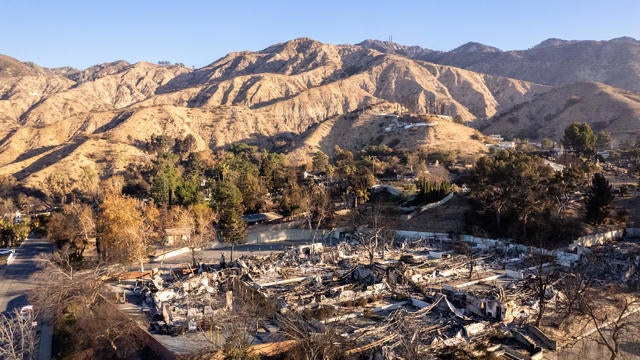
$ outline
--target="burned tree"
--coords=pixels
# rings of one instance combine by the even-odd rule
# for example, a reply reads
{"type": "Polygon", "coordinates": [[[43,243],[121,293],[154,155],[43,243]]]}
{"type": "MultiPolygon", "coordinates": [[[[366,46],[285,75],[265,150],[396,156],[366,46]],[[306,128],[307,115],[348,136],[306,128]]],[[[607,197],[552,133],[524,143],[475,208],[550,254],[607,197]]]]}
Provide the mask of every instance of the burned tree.
{"type": "Polygon", "coordinates": [[[38,356],[38,337],[36,333],[36,329],[33,325],[31,319],[24,317],[17,308],[15,311],[9,314],[4,314],[0,313],[0,358],[10,360],[25,360],[36,359],[38,356]]]}
{"type": "Polygon", "coordinates": [[[559,302],[558,310],[562,312],[561,321],[566,320],[577,312],[583,310],[582,301],[590,283],[589,279],[582,273],[576,272],[567,274],[565,276],[559,283],[559,287],[563,292],[563,297],[559,302]]]}
{"type": "MultiPolygon", "coordinates": [[[[622,294],[613,294],[604,300],[610,307],[588,301],[584,301],[586,312],[594,326],[596,335],[595,340],[597,343],[607,348],[610,354],[610,359],[613,360],[619,356],[620,350],[620,346],[625,340],[637,338],[637,333],[640,329],[640,321],[631,317],[640,309],[640,301],[634,297],[631,298],[622,294]]],[[[595,296],[586,298],[594,298],[595,296]]]]}
{"type": "Polygon", "coordinates": [[[453,250],[460,255],[464,256],[467,260],[469,271],[468,275],[468,279],[471,279],[473,275],[475,259],[474,261],[473,248],[469,243],[462,241],[456,241],[453,245],[453,250]]]}
{"type": "Polygon", "coordinates": [[[298,314],[290,314],[289,316],[280,318],[280,323],[286,336],[290,339],[295,340],[295,345],[285,354],[285,359],[299,359],[312,360],[335,359],[347,359],[348,357],[345,352],[346,344],[346,339],[340,333],[337,328],[331,325],[323,325],[319,328],[315,326],[298,314]]]}
{"type": "Polygon", "coordinates": [[[301,209],[305,215],[305,220],[312,235],[312,244],[311,251],[313,252],[315,247],[313,246],[316,242],[318,233],[321,227],[331,219],[333,210],[328,191],[326,188],[316,184],[312,184],[303,190],[303,196],[301,200],[301,209]]]}
{"type": "Polygon", "coordinates": [[[373,265],[376,253],[382,250],[382,257],[384,260],[384,248],[386,245],[386,240],[390,233],[389,225],[381,202],[375,202],[369,207],[364,208],[359,211],[354,219],[354,225],[363,224],[367,227],[358,230],[355,235],[359,241],[361,246],[365,249],[368,255],[369,265],[373,265]]]}
{"type": "Polygon", "coordinates": [[[537,302],[538,311],[534,323],[536,327],[539,327],[542,322],[547,306],[548,301],[547,296],[547,290],[557,277],[556,273],[553,266],[554,261],[554,257],[550,255],[546,255],[543,251],[530,253],[530,262],[534,264],[536,269],[536,275],[530,279],[528,285],[529,289],[533,291],[534,295],[533,295],[537,302]]]}
{"type": "Polygon", "coordinates": [[[68,341],[64,345],[64,351],[82,351],[88,349],[109,349],[121,357],[125,356],[131,349],[137,348],[139,342],[135,338],[135,324],[125,316],[113,310],[101,295],[102,288],[105,281],[113,275],[109,268],[103,265],[98,265],[93,269],[78,271],[71,271],[68,267],[60,268],[53,259],[43,259],[43,268],[33,276],[34,288],[29,294],[29,300],[34,306],[40,319],[48,319],[54,326],[57,333],[68,341]]]}

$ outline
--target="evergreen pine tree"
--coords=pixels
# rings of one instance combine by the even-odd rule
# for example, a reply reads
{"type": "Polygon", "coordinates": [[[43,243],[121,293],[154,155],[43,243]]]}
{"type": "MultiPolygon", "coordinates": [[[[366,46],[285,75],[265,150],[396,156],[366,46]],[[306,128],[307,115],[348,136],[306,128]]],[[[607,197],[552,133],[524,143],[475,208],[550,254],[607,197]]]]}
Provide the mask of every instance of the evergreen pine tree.
{"type": "Polygon", "coordinates": [[[602,224],[607,217],[610,211],[612,202],[614,198],[612,187],[602,173],[597,173],[593,176],[592,181],[586,201],[586,220],[595,225],[602,224]]]}

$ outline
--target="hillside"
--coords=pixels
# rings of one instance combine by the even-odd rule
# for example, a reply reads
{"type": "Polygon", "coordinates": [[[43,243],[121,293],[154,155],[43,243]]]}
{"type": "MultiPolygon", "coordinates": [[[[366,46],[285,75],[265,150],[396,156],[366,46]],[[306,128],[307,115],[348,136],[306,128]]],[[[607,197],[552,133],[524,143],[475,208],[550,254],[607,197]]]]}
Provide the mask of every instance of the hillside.
{"type": "MultiPolygon", "coordinates": [[[[574,121],[586,121],[612,132],[617,141],[633,140],[640,132],[637,94],[595,82],[582,82],[556,87],[481,73],[417,59],[424,58],[444,59],[445,53],[383,42],[367,41],[361,46],[324,44],[310,39],[301,38],[268,47],[261,51],[231,53],[197,70],[180,66],[118,61],[96,65],[84,70],[69,68],[47,69],[7,57],[0,59],[0,169],[27,184],[36,185],[53,172],[64,172],[77,179],[81,166],[90,166],[103,175],[118,173],[130,163],[151,161],[143,146],[153,135],[164,134],[174,138],[195,137],[194,151],[215,151],[237,142],[246,142],[285,153],[293,163],[306,163],[317,149],[331,154],[335,145],[357,151],[369,145],[383,144],[412,150],[453,151],[465,157],[473,157],[486,151],[479,128],[485,133],[559,139],[565,126],[574,121]]],[[[504,55],[501,50],[476,43],[468,43],[446,55],[466,61],[459,66],[472,67],[504,55]]],[[[583,46],[582,42],[558,41],[546,41],[536,49],[552,53],[567,46],[583,46]]],[[[623,39],[610,41],[634,44],[635,40],[623,39]]]]}
{"type": "Polygon", "coordinates": [[[118,172],[130,162],[144,161],[145,155],[140,146],[154,134],[165,134],[175,138],[194,134],[196,150],[214,150],[239,141],[253,143],[291,153],[290,158],[295,162],[306,162],[310,153],[318,149],[330,151],[334,143],[355,151],[371,143],[381,142],[411,148],[419,146],[455,150],[468,155],[485,151],[479,140],[470,141],[470,137],[480,138],[476,131],[451,121],[450,117],[457,116],[462,122],[488,118],[515,105],[548,91],[549,87],[406,58],[356,46],[323,44],[309,39],[297,39],[255,52],[232,53],[200,69],[142,63],[132,64],[120,61],[98,65],[81,71],[70,68],[48,70],[13,62],[11,76],[0,77],[0,90],[3,128],[0,140],[0,166],[4,173],[11,173],[28,184],[36,184],[53,171],[63,171],[75,178],[80,164],[94,167],[101,174],[118,172]],[[402,145],[390,135],[378,133],[390,120],[373,115],[380,112],[427,113],[449,116],[449,121],[416,132],[416,136],[402,138],[402,145]]]}
{"type": "Polygon", "coordinates": [[[381,41],[371,40],[363,41],[360,45],[387,53],[391,53],[431,62],[463,68],[476,72],[509,77],[547,85],[565,85],[582,81],[595,81],[640,93],[640,41],[629,37],[623,37],[605,41],[571,41],[556,39],[548,39],[527,50],[503,51],[491,46],[470,42],[448,52],[435,51],[414,46],[405,46],[381,41]]]}
{"type": "Polygon", "coordinates": [[[551,90],[496,116],[490,121],[490,125],[483,129],[483,133],[497,133],[512,137],[525,137],[533,139],[549,138],[557,140],[561,139],[565,127],[576,121],[589,123],[596,130],[605,129],[611,132],[613,136],[618,142],[628,140],[633,143],[640,137],[640,95],[632,92],[593,82],[580,82],[551,90]]]}
{"type": "Polygon", "coordinates": [[[393,148],[422,149],[428,152],[439,151],[452,151],[464,158],[473,158],[478,155],[486,152],[486,146],[483,141],[485,137],[479,132],[464,125],[456,123],[450,118],[445,116],[423,116],[415,117],[390,115],[393,109],[377,106],[367,111],[357,111],[343,116],[335,117],[313,127],[303,135],[289,156],[294,161],[303,162],[315,152],[320,150],[332,156],[336,145],[344,149],[359,150],[369,145],[379,145],[383,144],[393,148]]]}

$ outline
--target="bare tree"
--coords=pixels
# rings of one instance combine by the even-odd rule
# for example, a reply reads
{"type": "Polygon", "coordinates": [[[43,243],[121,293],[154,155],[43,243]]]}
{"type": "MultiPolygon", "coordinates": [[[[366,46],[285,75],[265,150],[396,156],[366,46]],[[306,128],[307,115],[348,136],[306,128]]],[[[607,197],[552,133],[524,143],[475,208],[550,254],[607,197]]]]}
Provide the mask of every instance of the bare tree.
{"type": "Polygon", "coordinates": [[[4,314],[0,313],[0,358],[8,360],[25,360],[36,359],[38,355],[38,338],[31,319],[25,319],[18,308],[12,314],[4,314]]]}
{"type": "MultiPolygon", "coordinates": [[[[253,337],[260,327],[265,325],[268,319],[272,317],[276,306],[274,301],[236,277],[232,276],[226,280],[221,289],[230,290],[232,295],[232,306],[224,311],[211,316],[208,320],[213,324],[218,324],[215,328],[217,336],[213,336],[213,326],[209,334],[205,333],[206,328],[202,328],[202,333],[209,342],[216,348],[222,347],[226,359],[258,359],[259,355],[251,351],[253,337]],[[220,332],[224,334],[225,342],[221,345],[220,332]]],[[[221,308],[227,300],[225,291],[221,291],[221,297],[209,297],[209,305],[215,308],[221,308]]]]}
{"type": "Polygon", "coordinates": [[[320,227],[324,225],[332,216],[331,201],[327,189],[318,184],[312,184],[304,190],[300,205],[301,209],[305,214],[305,220],[312,235],[312,246],[311,251],[314,252],[314,247],[320,227]]]}
{"type": "Polygon", "coordinates": [[[534,263],[537,270],[536,276],[531,280],[530,287],[535,293],[534,295],[538,302],[538,312],[536,316],[535,323],[536,326],[540,326],[547,306],[546,292],[551,283],[556,279],[556,275],[551,265],[554,260],[553,256],[546,255],[540,252],[530,254],[532,262],[534,263]]]}
{"type": "Polygon", "coordinates": [[[287,359],[323,360],[326,359],[348,359],[345,353],[346,345],[346,340],[340,333],[337,327],[330,325],[326,325],[321,328],[317,328],[307,321],[301,315],[292,313],[287,316],[279,318],[280,324],[287,337],[296,341],[295,345],[290,349],[285,357],[287,359]]]}
{"type": "Polygon", "coordinates": [[[112,307],[102,296],[104,282],[115,274],[113,269],[101,264],[92,269],[74,271],[72,267],[68,265],[61,267],[57,265],[61,262],[66,264],[64,254],[59,254],[50,259],[42,259],[43,268],[33,276],[34,288],[29,294],[29,300],[34,306],[39,318],[49,319],[59,331],[68,333],[72,339],[73,350],[97,349],[108,348],[122,356],[139,343],[135,338],[135,324],[128,318],[112,307]]]}
{"type": "MultiPolygon", "coordinates": [[[[640,322],[636,319],[632,319],[631,315],[640,310],[640,302],[636,297],[630,298],[623,294],[616,294],[604,300],[611,306],[601,306],[605,304],[597,304],[593,302],[585,301],[584,303],[587,314],[593,323],[595,327],[596,336],[595,341],[609,350],[611,360],[616,359],[619,355],[621,343],[631,337],[637,338],[637,331],[640,330],[640,322]]],[[[587,298],[595,298],[591,296],[587,298]]]]}
{"type": "Polygon", "coordinates": [[[41,259],[43,265],[41,270],[34,274],[32,280],[35,286],[29,295],[29,299],[39,314],[51,318],[54,322],[59,321],[69,308],[90,308],[97,300],[105,280],[112,273],[105,265],[98,265],[94,269],[79,271],[75,271],[66,252],[61,251],[48,258],[41,259]]]}
{"type": "Polygon", "coordinates": [[[374,202],[371,207],[363,209],[357,214],[354,220],[354,225],[356,228],[362,225],[366,225],[366,229],[360,230],[356,232],[356,236],[360,242],[360,244],[367,252],[369,259],[369,265],[373,265],[374,260],[376,253],[382,250],[382,257],[384,260],[384,248],[386,244],[386,239],[389,235],[390,232],[388,226],[383,207],[379,202],[374,202]]]}
{"type": "Polygon", "coordinates": [[[468,275],[468,279],[471,279],[473,275],[475,261],[472,247],[467,242],[461,241],[456,241],[453,245],[454,251],[459,254],[464,256],[467,260],[469,271],[468,275]]]}
{"type": "Polygon", "coordinates": [[[583,298],[587,292],[590,280],[587,276],[579,272],[566,274],[558,284],[564,295],[564,297],[559,302],[559,310],[563,312],[561,319],[563,321],[567,319],[575,313],[583,309],[582,302],[583,304],[583,298]]]}

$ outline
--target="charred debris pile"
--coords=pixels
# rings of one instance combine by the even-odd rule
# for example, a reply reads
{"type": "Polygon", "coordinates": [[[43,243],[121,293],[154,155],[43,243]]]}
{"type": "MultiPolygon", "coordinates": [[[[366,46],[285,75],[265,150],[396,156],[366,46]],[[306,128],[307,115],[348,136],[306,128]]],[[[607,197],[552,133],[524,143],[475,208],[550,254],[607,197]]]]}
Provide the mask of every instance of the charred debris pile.
{"type": "MultiPolygon", "coordinates": [[[[393,244],[375,250],[375,261],[371,263],[370,250],[355,238],[330,247],[319,244],[300,246],[266,256],[246,256],[232,262],[156,273],[151,279],[139,280],[131,288],[141,299],[141,309],[148,314],[152,333],[177,335],[200,332],[218,346],[232,333],[237,333],[240,326],[251,344],[286,344],[288,348],[304,341],[318,347],[323,340],[326,346],[339,346],[351,358],[388,358],[435,357],[439,354],[467,355],[471,357],[493,355],[519,359],[538,358],[544,353],[555,351],[559,343],[534,325],[541,304],[552,310],[564,295],[551,283],[580,264],[578,253],[550,253],[502,241],[477,241],[442,234],[411,239],[398,237],[393,244]]],[[[629,272],[628,264],[619,259],[620,274],[629,272]]],[[[633,276],[608,274],[621,282],[633,276]]],[[[615,271],[610,268],[603,266],[602,271],[615,271]]]]}

